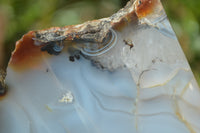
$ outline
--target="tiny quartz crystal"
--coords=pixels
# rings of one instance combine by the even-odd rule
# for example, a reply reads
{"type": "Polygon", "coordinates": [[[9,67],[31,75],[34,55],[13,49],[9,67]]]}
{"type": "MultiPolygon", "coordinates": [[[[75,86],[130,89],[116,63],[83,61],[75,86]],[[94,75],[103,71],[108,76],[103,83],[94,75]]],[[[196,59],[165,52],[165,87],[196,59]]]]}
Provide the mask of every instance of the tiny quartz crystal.
{"type": "Polygon", "coordinates": [[[63,95],[62,99],[59,100],[59,102],[64,103],[62,102],[67,103],[72,103],[73,101],[73,96],[71,92],[66,93],[65,95],[63,95]]]}

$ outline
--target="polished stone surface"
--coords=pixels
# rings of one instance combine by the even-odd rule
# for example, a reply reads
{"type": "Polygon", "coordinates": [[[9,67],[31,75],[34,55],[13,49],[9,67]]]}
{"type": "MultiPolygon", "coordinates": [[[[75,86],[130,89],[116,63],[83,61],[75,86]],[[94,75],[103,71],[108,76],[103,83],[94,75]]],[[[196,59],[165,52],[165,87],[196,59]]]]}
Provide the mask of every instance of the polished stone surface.
{"type": "MultiPolygon", "coordinates": [[[[130,8],[134,8],[134,10],[128,10],[135,18],[123,26],[120,30],[114,26],[109,27],[110,34],[101,48],[93,42],[81,41],[63,42],[64,46],[57,55],[48,55],[52,49],[45,51],[40,51],[40,44],[36,39],[28,40],[25,39],[34,36],[30,32],[18,43],[8,66],[7,71],[6,83],[8,86],[8,91],[6,95],[0,102],[0,132],[3,133],[200,133],[200,90],[195,80],[190,68],[161,5],[159,1],[155,0],[136,0],[130,8]],[[144,15],[144,11],[140,11],[142,7],[136,2],[147,2],[150,4],[155,2],[152,12],[144,15]],[[15,54],[19,50],[21,45],[27,45],[34,41],[34,46],[24,48],[28,53],[22,51],[19,59],[15,54]],[[72,44],[76,46],[72,48],[67,44],[72,44]],[[39,51],[32,48],[39,47],[39,51]],[[26,54],[28,58],[22,56],[26,54]],[[135,12],[137,16],[134,16],[135,12]]],[[[127,17],[127,14],[122,14],[121,18],[127,17]]]]}

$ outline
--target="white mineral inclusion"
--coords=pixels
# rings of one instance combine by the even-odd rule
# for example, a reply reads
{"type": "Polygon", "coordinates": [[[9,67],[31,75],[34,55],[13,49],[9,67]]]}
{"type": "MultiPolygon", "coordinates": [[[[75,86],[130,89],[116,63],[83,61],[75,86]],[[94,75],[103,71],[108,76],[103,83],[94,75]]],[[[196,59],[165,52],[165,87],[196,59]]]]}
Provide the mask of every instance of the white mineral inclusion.
{"type": "Polygon", "coordinates": [[[74,62],[69,61],[69,53],[63,50],[58,56],[42,57],[43,61],[40,65],[40,69],[34,68],[21,72],[16,72],[8,65],[7,72],[6,83],[9,87],[8,95],[0,102],[0,133],[200,133],[200,90],[195,80],[185,57],[174,34],[166,17],[161,21],[168,25],[165,30],[161,22],[157,22],[160,29],[154,26],[143,23],[139,25],[129,25],[121,31],[115,31],[117,37],[116,44],[108,51],[95,56],[84,58],[83,56],[74,62]],[[129,40],[134,44],[133,48],[125,44],[123,40],[129,40]],[[102,65],[105,69],[100,69],[97,65],[102,65]],[[46,71],[47,67],[49,71],[46,71]]]}
{"type": "Polygon", "coordinates": [[[64,103],[72,103],[73,101],[73,96],[71,92],[70,91],[68,92],[64,95],[63,95],[62,99],[59,100],[59,102],[64,103]]]}

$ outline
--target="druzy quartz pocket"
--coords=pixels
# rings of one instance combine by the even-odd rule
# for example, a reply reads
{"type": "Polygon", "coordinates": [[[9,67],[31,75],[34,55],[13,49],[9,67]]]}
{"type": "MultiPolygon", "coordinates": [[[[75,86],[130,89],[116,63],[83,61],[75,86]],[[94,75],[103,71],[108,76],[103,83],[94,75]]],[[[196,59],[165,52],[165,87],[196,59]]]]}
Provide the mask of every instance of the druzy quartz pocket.
{"type": "Polygon", "coordinates": [[[54,27],[49,29],[36,31],[31,31],[26,34],[18,41],[7,68],[7,75],[5,78],[5,83],[7,87],[6,94],[0,98],[0,133],[200,133],[200,90],[195,80],[177,39],[172,29],[161,4],[159,0],[131,0],[125,7],[110,17],[92,21],[77,25],[62,27],[54,27]]]}

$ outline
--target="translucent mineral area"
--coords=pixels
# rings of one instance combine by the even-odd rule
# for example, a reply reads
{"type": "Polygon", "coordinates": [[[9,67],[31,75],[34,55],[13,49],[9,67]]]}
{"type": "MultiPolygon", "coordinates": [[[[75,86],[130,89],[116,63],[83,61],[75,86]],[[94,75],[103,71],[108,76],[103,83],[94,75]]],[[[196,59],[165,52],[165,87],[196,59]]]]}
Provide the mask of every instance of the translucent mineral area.
{"type": "Polygon", "coordinates": [[[6,93],[0,100],[0,133],[200,133],[200,90],[196,82],[189,66],[176,37],[159,0],[131,0],[126,6],[110,17],[87,22],[79,25],[61,27],[55,27],[48,29],[36,31],[31,31],[24,35],[17,43],[7,68],[7,75],[4,82],[7,86],[6,93]]]}

